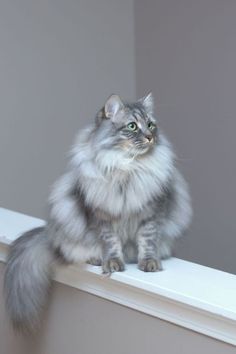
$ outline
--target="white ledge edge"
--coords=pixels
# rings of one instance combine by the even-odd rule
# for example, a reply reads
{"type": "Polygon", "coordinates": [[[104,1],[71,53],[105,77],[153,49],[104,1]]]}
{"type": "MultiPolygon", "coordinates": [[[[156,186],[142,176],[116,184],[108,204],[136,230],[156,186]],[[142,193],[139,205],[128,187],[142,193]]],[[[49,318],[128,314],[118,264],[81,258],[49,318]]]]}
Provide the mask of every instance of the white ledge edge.
{"type": "MultiPolygon", "coordinates": [[[[159,273],[144,273],[138,270],[136,265],[128,265],[126,271],[121,273],[115,273],[110,277],[102,276],[100,267],[95,267],[89,265],[58,267],[55,276],[57,282],[79,289],[130,308],[158,318],[236,346],[236,276],[231,274],[181,260],[176,258],[164,261],[164,271],[159,273]]],[[[33,227],[44,225],[42,220],[31,217],[5,209],[0,208],[0,261],[5,262],[8,252],[9,244],[23,232],[33,227]]]]}

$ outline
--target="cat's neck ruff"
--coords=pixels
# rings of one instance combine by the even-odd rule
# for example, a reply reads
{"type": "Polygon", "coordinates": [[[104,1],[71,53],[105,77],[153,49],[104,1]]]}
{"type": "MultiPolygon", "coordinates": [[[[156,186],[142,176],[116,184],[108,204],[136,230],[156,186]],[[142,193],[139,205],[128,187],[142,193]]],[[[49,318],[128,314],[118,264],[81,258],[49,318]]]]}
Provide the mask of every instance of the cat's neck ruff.
{"type": "Polygon", "coordinates": [[[129,157],[125,151],[113,149],[94,149],[91,138],[91,130],[87,129],[79,137],[73,149],[72,155],[71,166],[78,177],[78,184],[84,195],[85,201],[90,207],[102,209],[106,212],[116,216],[125,213],[131,213],[141,211],[149,201],[161,194],[169,181],[173,172],[174,164],[174,156],[168,142],[164,136],[160,135],[158,144],[150,152],[143,156],[129,157]]]}

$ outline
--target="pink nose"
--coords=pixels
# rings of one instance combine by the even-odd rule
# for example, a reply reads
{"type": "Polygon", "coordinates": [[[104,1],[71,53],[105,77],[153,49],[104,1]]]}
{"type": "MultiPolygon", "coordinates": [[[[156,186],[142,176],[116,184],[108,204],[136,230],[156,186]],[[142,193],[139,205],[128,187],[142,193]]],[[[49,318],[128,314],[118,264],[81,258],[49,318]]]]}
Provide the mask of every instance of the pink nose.
{"type": "Polygon", "coordinates": [[[148,141],[150,144],[153,140],[153,139],[152,135],[146,135],[145,137],[148,141]]]}

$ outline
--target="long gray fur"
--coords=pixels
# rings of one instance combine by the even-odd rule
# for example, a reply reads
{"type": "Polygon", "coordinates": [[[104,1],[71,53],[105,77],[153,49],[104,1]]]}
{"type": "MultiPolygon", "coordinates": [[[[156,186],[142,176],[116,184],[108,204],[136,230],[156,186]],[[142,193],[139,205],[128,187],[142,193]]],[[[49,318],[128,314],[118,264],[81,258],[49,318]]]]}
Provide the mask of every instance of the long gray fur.
{"type": "Polygon", "coordinates": [[[156,271],[162,269],[161,259],[171,256],[174,240],[180,236],[190,223],[192,212],[187,185],[175,165],[175,157],[172,147],[159,128],[153,114],[153,100],[151,94],[133,104],[122,102],[118,96],[112,95],[96,116],[95,122],[80,132],[72,149],[70,162],[66,172],[55,184],[50,196],[50,213],[46,227],[33,230],[26,233],[13,243],[6,268],[5,285],[6,305],[13,324],[17,329],[28,330],[36,328],[50,288],[54,263],[61,260],[65,263],[84,262],[102,266],[103,272],[108,273],[125,270],[125,263],[136,262],[142,271],[156,271]],[[136,123],[137,131],[131,131],[129,125],[132,121],[136,123]]]}

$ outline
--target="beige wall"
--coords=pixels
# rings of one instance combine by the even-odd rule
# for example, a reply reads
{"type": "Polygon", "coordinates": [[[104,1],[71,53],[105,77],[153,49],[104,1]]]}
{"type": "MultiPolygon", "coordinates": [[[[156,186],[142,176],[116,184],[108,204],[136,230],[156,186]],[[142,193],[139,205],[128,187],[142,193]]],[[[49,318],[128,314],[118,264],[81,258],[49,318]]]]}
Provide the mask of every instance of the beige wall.
{"type": "MultiPolygon", "coordinates": [[[[39,354],[112,354],[142,354],[146,353],[153,354],[161,353],[170,354],[197,354],[201,353],[214,354],[232,354],[236,352],[234,347],[166,322],[124,307],[78,290],[57,284],[54,288],[52,299],[42,330],[32,344],[29,339],[24,341],[14,336],[7,325],[3,302],[2,289],[0,289],[0,354],[24,354],[28,353],[39,354]]],[[[0,284],[2,287],[3,265],[0,265],[0,284]]]]}
{"type": "Polygon", "coordinates": [[[49,187],[64,169],[66,154],[73,140],[77,130],[93,118],[97,109],[102,105],[107,96],[116,91],[127,98],[133,99],[135,94],[134,37],[134,25],[133,0],[69,0],[65,1],[61,0],[1,0],[0,5],[0,154],[1,171],[0,176],[0,205],[12,209],[40,217],[44,217],[44,207],[48,194],[49,187]]]}
{"type": "Polygon", "coordinates": [[[178,257],[231,272],[236,273],[236,259],[235,255],[236,243],[235,209],[236,193],[235,183],[236,169],[236,62],[236,1],[230,0],[135,0],[136,67],[137,85],[139,96],[144,90],[152,89],[158,102],[158,111],[160,124],[170,138],[176,148],[179,159],[179,164],[190,184],[194,210],[194,220],[190,231],[184,241],[179,243],[178,257]]]}

